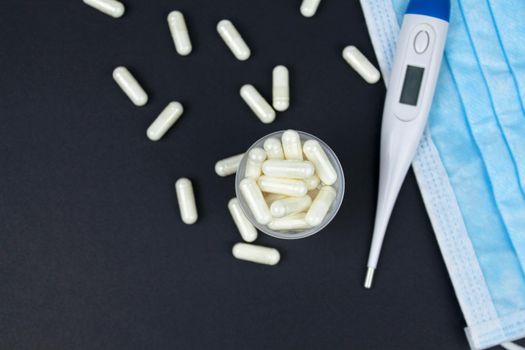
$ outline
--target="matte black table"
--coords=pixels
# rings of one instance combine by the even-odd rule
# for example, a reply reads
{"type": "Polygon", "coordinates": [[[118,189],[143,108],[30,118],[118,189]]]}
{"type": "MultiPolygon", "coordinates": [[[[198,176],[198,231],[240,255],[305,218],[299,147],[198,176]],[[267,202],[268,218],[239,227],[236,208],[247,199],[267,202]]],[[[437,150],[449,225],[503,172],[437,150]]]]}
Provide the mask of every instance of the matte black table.
{"type": "Polygon", "coordinates": [[[0,279],[0,349],[29,349],[369,349],[468,349],[463,331],[464,323],[412,172],[404,186],[390,226],[374,288],[370,292],[361,288],[375,210],[380,122],[385,89],[383,84],[368,85],[340,58],[343,47],[353,43],[376,63],[358,1],[324,0],[316,16],[308,20],[299,14],[300,1],[264,0],[124,0],[128,10],[122,19],[113,19],[75,0],[3,0],[0,4],[0,61],[3,67],[0,82],[0,279]],[[220,178],[213,173],[216,160],[241,152],[265,134],[290,127],[315,134],[333,147],[344,167],[348,189],[339,215],[322,233],[301,241],[284,241],[261,235],[257,243],[280,248],[284,258],[276,268],[235,261],[231,255],[231,246],[240,239],[227,210],[227,202],[234,194],[234,177],[220,178]],[[239,97],[239,86],[251,82],[266,96],[271,97],[271,69],[278,64],[287,65],[291,70],[292,107],[267,126],[259,122],[239,97]],[[191,177],[196,188],[200,218],[196,225],[186,226],[180,221],[173,183],[180,176],[191,177]],[[111,73],[117,65],[129,66],[150,94],[150,102],[143,108],[134,107],[112,80],[111,73]],[[221,18],[231,18],[253,50],[248,62],[237,62],[216,33],[215,25],[221,18]],[[161,142],[150,142],[145,135],[146,128],[172,99],[183,103],[187,111],[161,142]],[[195,49],[187,58],[175,54],[165,16],[175,8],[185,13],[195,49]]]}

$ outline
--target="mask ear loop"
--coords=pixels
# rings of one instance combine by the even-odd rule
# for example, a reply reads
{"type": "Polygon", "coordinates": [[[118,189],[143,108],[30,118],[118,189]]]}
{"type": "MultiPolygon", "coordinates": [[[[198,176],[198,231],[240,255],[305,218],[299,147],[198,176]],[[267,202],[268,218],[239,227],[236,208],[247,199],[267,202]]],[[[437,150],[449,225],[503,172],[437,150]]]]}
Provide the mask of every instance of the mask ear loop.
{"type": "Polygon", "coordinates": [[[525,350],[525,348],[517,344],[511,342],[508,342],[500,344],[501,346],[502,347],[507,350],[525,350]]]}

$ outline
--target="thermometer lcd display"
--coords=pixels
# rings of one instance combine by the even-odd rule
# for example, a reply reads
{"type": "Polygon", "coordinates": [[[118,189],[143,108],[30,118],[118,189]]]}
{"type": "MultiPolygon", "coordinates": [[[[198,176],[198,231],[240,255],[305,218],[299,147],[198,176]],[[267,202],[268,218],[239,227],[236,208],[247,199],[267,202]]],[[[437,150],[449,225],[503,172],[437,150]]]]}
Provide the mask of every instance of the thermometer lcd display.
{"type": "Polygon", "coordinates": [[[415,106],[417,105],[418,98],[424,73],[424,68],[408,65],[407,68],[402,90],[400,101],[400,103],[415,106]]]}

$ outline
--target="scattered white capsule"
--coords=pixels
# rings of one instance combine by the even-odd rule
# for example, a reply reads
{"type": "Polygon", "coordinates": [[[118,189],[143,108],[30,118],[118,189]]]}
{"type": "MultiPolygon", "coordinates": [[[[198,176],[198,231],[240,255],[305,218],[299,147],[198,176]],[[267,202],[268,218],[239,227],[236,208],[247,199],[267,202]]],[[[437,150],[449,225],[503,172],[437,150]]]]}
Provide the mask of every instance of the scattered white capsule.
{"type": "Polygon", "coordinates": [[[301,180],[267,177],[269,176],[261,176],[258,180],[259,187],[263,192],[281,194],[293,197],[298,197],[305,196],[307,192],[306,184],[301,180]]]}
{"type": "Polygon", "coordinates": [[[190,180],[186,178],[179,178],[175,184],[175,186],[180,212],[181,217],[183,222],[188,225],[193,224],[197,221],[198,217],[195,198],[192,184],[190,180]]]}
{"type": "Polygon", "coordinates": [[[370,84],[374,84],[378,82],[381,76],[379,70],[354,46],[347,46],[343,51],[342,56],[346,61],[364,80],[370,84]]]}
{"type": "Polygon", "coordinates": [[[246,60],[250,57],[251,53],[249,48],[231,21],[227,20],[221,20],[217,26],[217,30],[219,34],[229,48],[237,59],[242,61],[246,60]]]}
{"type": "Polygon", "coordinates": [[[304,143],[303,150],[306,157],[309,160],[313,163],[317,171],[317,174],[322,182],[326,185],[331,185],[335,183],[337,179],[337,173],[335,169],[329,159],[324,150],[318,141],[314,140],[309,140],[304,143]]]}
{"type": "Polygon", "coordinates": [[[272,218],[270,211],[260,189],[257,185],[256,181],[250,178],[246,178],[241,181],[239,185],[240,190],[242,195],[251,211],[254,217],[259,224],[264,225],[268,224],[272,218]]]}
{"type": "Polygon", "coordinates": [[[314,165],[310,161],[292,160],[266,160],[262,165],[262,170],[265,175],[273,177],[293,178],[298,179],[303,179],[308,178],[314,175],[315,169],[314,165]]]}
{"type": "Polygon", "coordinates": [[[322,0],[303,0],[300,10],[301,14],[306,17],[310,17],[314,16],[316,12],[321,1],[322,0]]]}
{"type": "Polygon", "coordinates": [[[264,198],[268,206],[270,207],[272,203],[278,200],[283,199],[288,197],[286,196],[281,194],[267,193],[269,194],[264,194],[264,198]]]}
{"type": "Polygon", "coordinates": [[[293,130],[288,130],[283,133],[282,138],[282,144],[286,160],[303,160],[303,153],[302,146],[299,134],[293,130]]]}
{"type": "Polygon", "coordinates": [[[126,67],[120,67],[116,68],[113,72],[113,78],[124,92],[136,106],[144,106],[148,100],[148,96],[144,90],[126,67]]]}
{"type": "Polygon", "coordinates": [[[284,111],[288,109],[290,101],[289,82],[289,71],[285,66],[279,65],[274,68],[273,73],[273,101],[272,101],[274,109],[278,111],[284,111]]]}
{"type": "Polygon", "coordinates": [[[278,250],[271,248],[255,245],[244,243],[238,243],[233,246],[232,253],[235,258],[241,260],[262,264],[269,265],[275,265],[279,262],[280,258],[280,254],[278,250]]]}
{"type": "Polygon", "coordinates": [[[247,242],[251,242],[255,241],[258,235],[255,228],[245,215],[243,211],[237,198],[232,198],[228,204],[228,208],[236,226],[240,233],[242,238],[247,242]]]}
{"type": "Polygon", "coordinates": [[[82,0],[85,4],[94,8],[98,10],[103,13],[115,18],[119,18],[124,14],[125,10],[124,5],[120,2],[116,0],[82,0]]]}
{"type": "Polygon", "coordinates": [[[183,112],[183,106],[178,102],[171,102],[159,115],[147,130],[147,137],[153,141],[157,141],[161,139],[165,134],[175,123],[179,119],[183,112]]]}
{"type": "Polygon", "coordinates": [[[244,155],[244,153],[226,158],[219,161],[215,164],[215,170],[216,174],[222,177],[224,177],[235,174],[237,171],[241,161],[244,155]]]}
{"type": "Polygon", "coordinates": [[[245,173],[245,177],[257,179],[261,174],[262,165],[265,160],[267,156],[265,151],[261,148],[257,147],[251,150],[248,154],[246,164],[245,173]]]}
{"type": "Polygon", "coordinates": [[[183,14],[179,11],[173,11],[168,15],[167,19],[169,27],[174,43],[176,50],[179,55],[185,56],[191,53],[192,49],[192,46],[187,27],[183,14]]]}
{"type": "Polygon", "coordinates": [[[264,98],[255,88],[255,87],[249,84],[243,85],[240,90],[240,95],[242,98],[250,108],[263,123],[267,124],[271,123],[275,120],[276,114],[271,106],[264,98]]]}
{"type": "Polygon", "coordinates": [[[314,200],[312,204],[305,217],[306,222],[312,227],[321,224],[335,199],[337,194],[335,190],[330,186],[323,186],[314,200]]]}
{"type": "Polygon", "coordinates": [[[267,154],[268,159],[284,159],[284,153],[281,142],[279,139],[275,138],[272,137],[265,140],[263,147],[267,154]]]}
{"type": "Polygon", "coordinates": [[[320,183],[320,180],[318,176],[317,175],[313,175],[313,176],[304,179],[304,180],[306,184],[308,191],[311,191],[317,189],[320,183]]]}
{"type": "Polygon", "coordinates": [[[306,222],[304,213],[298,213],[300,214],[295,214],[281,218],[273,219],[268,225],[269,228],[276,231],[300,230],[304,230],[312,227],[306,222]]]}
{"type": "Polygon", "coordinates": [[[302,212],[306,210],[310,207],[312,203],[312,198],[307,195],[302,197],[291,197],[279,200],[274,201],[271,205],[270,210],[273,217],[278,218],[302,212]]]}

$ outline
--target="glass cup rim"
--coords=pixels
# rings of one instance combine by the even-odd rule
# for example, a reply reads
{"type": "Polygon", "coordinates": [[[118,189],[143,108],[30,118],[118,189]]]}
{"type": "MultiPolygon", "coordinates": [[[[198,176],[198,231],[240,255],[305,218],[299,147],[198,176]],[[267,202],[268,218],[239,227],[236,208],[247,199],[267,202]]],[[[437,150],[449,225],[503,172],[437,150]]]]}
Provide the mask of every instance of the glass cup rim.
{"type": "Polygon", "coordinates": [[[345,181],[344,172],[340,162],[334,151],[321,139],[309,133],[294,129],[286,129],[273,132],[262,137],[252,144],[244,154],[239,164],[235,179],[235,191],[242,210],[250,222],[260,231],[275,238],[291,240],[305,238],[313,235],[324,229],[336,216],[342,204],[345,191],[345,181]],[[246,203],[240,192],[239,185],[244,177],[241,173],[241,169],[245,169],[247,158],[249,151],[256,147],[261,147],[265,140],[272,137],[281,138],[282,134],[289,130],[296,131],[299,135],[302,142],[305,138],[314,140],[319,142],[325,152],[336,169],[338,175],[337,184],[337,195],[328,214],[320,225],[299,232],[289,233],[272,230],[266,225],[261,225],[256,221],[246,203]]]}

